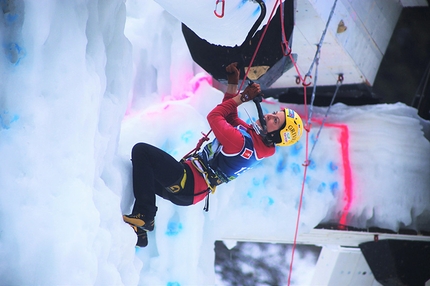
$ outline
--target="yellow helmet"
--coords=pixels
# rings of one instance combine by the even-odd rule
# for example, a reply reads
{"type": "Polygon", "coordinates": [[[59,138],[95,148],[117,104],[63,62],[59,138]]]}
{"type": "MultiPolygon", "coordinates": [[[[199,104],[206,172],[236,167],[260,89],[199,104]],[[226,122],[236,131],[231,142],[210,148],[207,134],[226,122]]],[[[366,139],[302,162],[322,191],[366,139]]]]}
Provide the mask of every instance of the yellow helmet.
{"type": "Polygon", "coordinates": [[[268,133],[269,136],[273,143],[278,146],[290,146],[298,142],[301,137],[303,133],[303,123],[301,118],[298,113],[291,109],[285,108],[284,111],[286,120],[284,125],[278,130],[268,133]]]}

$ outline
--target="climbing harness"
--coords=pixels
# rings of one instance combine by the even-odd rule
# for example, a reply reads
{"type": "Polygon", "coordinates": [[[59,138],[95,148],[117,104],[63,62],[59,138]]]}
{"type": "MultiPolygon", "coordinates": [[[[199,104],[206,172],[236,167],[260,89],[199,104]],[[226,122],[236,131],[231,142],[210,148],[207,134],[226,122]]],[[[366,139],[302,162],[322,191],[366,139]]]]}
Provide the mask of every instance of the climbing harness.
{"type": "Polygon", "coordinates": [[[222,182],[211,168],[205,165],[202,160],[198,155],[195,155],[188,158],[187,158],[201,175],[204,179],[208,187],[208,189],[198,194],[199,195],[203,193],[207,193],[205,200],[205,202],[204,211],[208,212],[209,210],[209,196],[210,194],[214,194],[216,190],[216,187],[222,183],[222,182]]]}
{"type": "Polygon", "coordinates": [[[206,165],[200,157],[197,152],[199,151],[201,147],[204,142],[209,140],[209,134],[213,131],[211,129],[206,135],[202,131],[203,136],[198,142],[196,147],[184,156],[181,160],[183,162],[187,161],[191,161],[193,166],[201,175],[204,179],[208,188],[208,189],[199,193],[194,195],[196,196],[200,195],[204,193],[207,193],[204,209],[207,212],[209,209],[209,194],[214,194],[217,186],[223,182],[210,167],[206,165]]]}
{"type": "Polygon", "coordinates": [[[223,182],[210,167],[205,165],[202,159],[197,155],[190,157],[187,160],[191,161],[192,164],[196,169],[202,175],[212,194],[215,192],[217,186],[223,183],[223,182]]]}

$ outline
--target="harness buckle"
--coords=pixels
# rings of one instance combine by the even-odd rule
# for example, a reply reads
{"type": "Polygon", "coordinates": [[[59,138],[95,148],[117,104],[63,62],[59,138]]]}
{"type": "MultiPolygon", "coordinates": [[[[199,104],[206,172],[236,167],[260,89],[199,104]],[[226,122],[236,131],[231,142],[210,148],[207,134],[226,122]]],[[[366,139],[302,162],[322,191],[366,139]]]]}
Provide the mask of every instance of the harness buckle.
{"type": "Polygon", "coordinates": [[[187,160],[191,160],[192,165],[195,167],[198,172],[202,175],[205,180],[207,185],[211,191],[211,193],[215,193],[216,187],[222,183],[224,182],[208,167],[203,163],[200,157],[196,156],[192,156],[187,159],[187,160]]]}

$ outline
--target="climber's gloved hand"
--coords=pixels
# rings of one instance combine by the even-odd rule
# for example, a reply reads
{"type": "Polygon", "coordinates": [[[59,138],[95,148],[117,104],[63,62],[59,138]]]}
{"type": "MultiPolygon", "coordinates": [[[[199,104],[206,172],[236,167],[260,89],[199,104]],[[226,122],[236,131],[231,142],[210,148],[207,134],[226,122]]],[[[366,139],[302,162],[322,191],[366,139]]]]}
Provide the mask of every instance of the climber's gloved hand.
{"type": "Polygon", "coordinates": [[[252,100],[256,97],[261,93],[261,89],[259,84],[255,83],[253,83],[245,88],[245,90],[241,93],[241,97],[240,98],[242,102],[246,102],[252,100]]]}
{"type": "Polygon", "coordinates": [[[237,85],[238,84],[240,72],[238,68],[237,67],[237,62],[232,62],[234,63],[229,64],[226,68],[228,83],[229,84],[233,84],[237,85]]]}

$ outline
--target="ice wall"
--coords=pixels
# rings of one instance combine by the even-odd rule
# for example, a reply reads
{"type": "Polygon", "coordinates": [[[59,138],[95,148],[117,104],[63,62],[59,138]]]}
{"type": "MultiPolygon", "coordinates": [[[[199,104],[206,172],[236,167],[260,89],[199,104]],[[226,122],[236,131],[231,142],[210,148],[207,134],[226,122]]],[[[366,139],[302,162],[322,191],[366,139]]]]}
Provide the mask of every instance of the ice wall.
{"type": "Polygon", "coordinates": [[[125,4],[121,1],[17,1],[0,1],[1,11],[0,38],[1,42],[0,69],[2,79],[0,83],[0,186],[0,285],[82,285],[137,284],[141,262],[134,257],[133,234],[124,235],[130,228],[122,223],[119,193],[121,186],[120,177],[114,162],[120,125],[126,109],[131,82],[132,64],[130,43],[123,34],[126,15],[125,4]]]}
{"type": "MultiPolygon", "coordinates": [[[[306,232],[321,222],[335,222],[363,228],[374,225],[395,230],[402,227],[429,229],[429,143],[422,132],[429,129],[429,123],[419,120],[414,109],[401,104],[353,107],[338,104],[333,107],[312,155],[307,177],[303,178],[306,144],[304,139],[292,148],[280,148],[277,155],[269,159],[237,180],[222,186],[210,197],[210,213],[204,213],[202,204],[186,208],[177,207],[161,199],[158,200],[157,229],[149,235],[150,247],[137,252],[144,265],[142,272],[147,283],[175,283],[213,281],[213,240],[225,238],[270,241],[289,241],[293,236],[302,182],[305,180],[304,198],[299,231],[306,232]],[[182,270],[176,266],[185,262],[193,266],[182,270]],[[402,170],[400,175],[393,177],[393,170],[402,170]],[[189,245],[191,250],[185,253],[182,245],[189,245]],[[404,193],[404,185],[410,186],[409,191],[404,193]],[[164,268],[172,271],[163,276],[164,268]],[[422,159],[418,162],[415,158],[418,154],[422,159]]],[[[133,144],[139,141],[147,141],[163,148],[178,159],[194,148],[202,132],[210,130],[205,121],[206,114],[222,97],[222,93],[212,88],[210,79],[197,66],[177,62],[188,63],[190,59],[180,32],[180,22],[156,4],[153,9],[160,20],[155,26],[153,18],[140,17],[148,12],[136,2],[128,4],[132,13],[132,21],[127,21],[126,34],[134,46],[135,84],[132,96],[136,104],[129,106],[129,116],[124,119],[119,149],[122,157],[127,157],[133,144]],[[141,80],[156,73],[153,67],[160,69],[162,74],[152,86],[151,93],[146,92],[148,88],[141,80]],[[158,61],[160,41],[165,44],[163,54],[166,61],[158,61]],[[178,79],[182,79],[182,85],[176,85],[178,79]],[[172,31],[175,35],[168,35],[165,31],[172,31]],[[166,65],[172,63],[170,70],[166,65]],[[145,56],[152,53],[155,57],[145,56]],[[143,28],[150,25],[150,30],[143,28]],[[154,99],[154,94],[161,95],[154,99]]],[[[315,108],[308,148],[314,144],[319,126],[326,112],[326,108],[315,108]]],[[[124,199],[131,190],[130,177],[123,198],[123,211],[129,210],[132,198],[124,199]]],[[[279,109],[281,104],[269,101],[264,104],[264,109],[268,112],[279,109]]],[[[176,4],[175,14],[188,13],[187,6],[176,4]]],[[[255,108],[251,102],[244,106],[252,116],[256,117],[255,108]]],[[[294,108],[304,115],[304,106],[282,105],[294,108]]],[[[239,112],[243,118],[247,118],[242,107],[239,112]]],[[[204,23],[200,21],[194,25],[202,27],[204,23]]],[[[192,20],[187,19],[187,24],[192,25],[192,20]]]]}
{"type": "MultiPolygon", "coordinates": [[[[349,145],[350,161],[352,176],[351,196],[349,209],[345,221],[350,225],[361,228],[372,227],[378,227],[390,229],[396,231],[400,228],[407,228],[417,230],[430,230],[430,194],[429,190],[430,184],[430,145],[424,134],[424,130],[428,133],[429,121],[421,123],[416,110],[402,104],[396,104],[384,104],[350,109],[344,114],[338,114],[336,108],[331,116],[335,119],[347,124],[350,136],[349,145]]],[[[337,207],[332,210],[332,219],[336,218],[335,212],[345,208],[345,202],[339,201],[337,207]]]]}
{"type": "MultiPolygon", "coordinates": [[[[121,214],[129,212],[132,204],[130,151],[135,142],[145,141],[163,148],[178,159],[194,147],[203,132],[209,131],[205,115],[222,99],[222,93],[212,87],[212,79],[193,63],[180,32],[180,22],[153,1],[23,1],[0,1],[2,7],[0,70],[2,77],[0,86],[0,281],[7,285],[61,284],[78,285],[175,285],[214,284],[214,240],[231,236],[268,240],[292,237],[303,174],[305,140],[291,148],[279,148],[279,153],[236,181],[220,187],[210,198],[210,213],[203,213],[203,203],[187,208],[177,207],[159,198],[155,230],[149,234],[149,247],[135,250],[135,233],[121,219],[121,214]]],[[[307,231],[323,220],[343,218],[359,226],[376,223],[381,226],[396,228],[400,225],[428,225],[429,147],[414,109],[399,104],[357,108],[335,105],[314,151],[305,184],[304,200],[300,231],[307,231]],[[349,165],[350,184],[344,184],[349,165]],[[345,214],[345,198],[349,198],[349,208],[345,214]],[[346,190],[355,195],[345,197],[346,190]]],[[[309,145],[313,143],[325,109],[316,110],[309,145]]],[[[267,112],[280,108],[278,103],[269,101],[263,105],[267,112]]],[[[243,106],[254,117],[256,108],[250,103],[243,106]]],[[[303,114],[303,106],[291,106],[303,114]]],[[[300,277],[293,277],[295,283],[300,284],[300,277]]],[[[246,119],[243,108],[239,114],[246,119]]],[[[421,122],[428,129],[429,122],[421,122]]],[[[296,271],[300,264],[296,259],[296,271]]]]}

